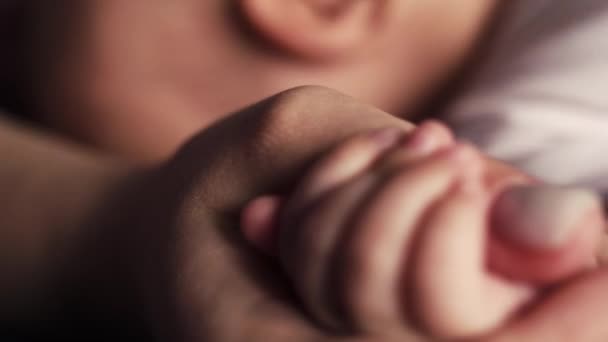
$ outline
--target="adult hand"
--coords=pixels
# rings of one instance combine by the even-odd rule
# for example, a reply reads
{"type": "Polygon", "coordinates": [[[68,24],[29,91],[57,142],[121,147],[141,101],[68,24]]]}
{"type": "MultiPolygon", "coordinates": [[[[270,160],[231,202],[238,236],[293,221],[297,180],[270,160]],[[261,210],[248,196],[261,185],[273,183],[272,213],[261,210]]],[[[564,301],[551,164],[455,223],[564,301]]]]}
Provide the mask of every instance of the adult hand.
{"type": "MultiPolygon", "coordinates": [[[[294,300],[273,264],[247,246],[238,235],[239,212],[243,204],[260,194],[288,189],[302,171],[322,152],[351,135],[367,129],[396,126],[408,131],[412,126],[374,108],[362,105],[344,96],[322,88],[306,87],[285,92],[232,116],[205,131],[185,146],[177,156],[152,175],[143,195],[136,195],[141,207],[133,209],[142,213],[138,228],[124,246],[127,256],[124,260],[132,260],[130,273],[138,273],[138,291],[149,318],[159,329],[158,333],[170,340],[207,341],[325,341],[376,340],[371,337],[346,338],[332,335],[313,324],[294,300]]],[[[421,339],[413,334],[410,340],[417,341],[421,339]]]]}

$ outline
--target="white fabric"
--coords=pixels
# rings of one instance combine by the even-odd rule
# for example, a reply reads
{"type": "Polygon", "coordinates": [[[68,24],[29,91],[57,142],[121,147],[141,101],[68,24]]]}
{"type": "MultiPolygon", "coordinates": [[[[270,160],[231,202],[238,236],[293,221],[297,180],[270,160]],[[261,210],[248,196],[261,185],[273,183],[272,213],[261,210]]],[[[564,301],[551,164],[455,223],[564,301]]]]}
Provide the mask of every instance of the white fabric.
{"type": "Polygon", "coordinates": [[[477,70],[470,81],[469,86],[445,114],[445,118],[460,137],[471,140],[491,155],[514,164],[551,183],[585,185],[608,193],[608,0],[518,0],[507,8],[508,12],[489,48],[490,52],[481,63],[473,68],[477,70]]]}

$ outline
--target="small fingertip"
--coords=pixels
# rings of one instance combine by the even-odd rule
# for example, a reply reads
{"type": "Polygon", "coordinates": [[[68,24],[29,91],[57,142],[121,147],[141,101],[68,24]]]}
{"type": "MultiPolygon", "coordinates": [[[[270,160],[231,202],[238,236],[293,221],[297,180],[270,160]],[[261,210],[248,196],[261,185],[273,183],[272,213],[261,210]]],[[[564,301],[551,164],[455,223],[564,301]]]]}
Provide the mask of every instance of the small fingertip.
{"type": "Polygon", "coordinates": [[[405,140],[404,147],[421,157],[429,155],[446,146],[453,142],[453,138],[449,130],[439,123],[434,121],[427,121],[422,124],[405,140]]]}
{"type": "Polygon", "coordinates": [[[423,122],[419,126],[419,130],[425,130],[432,133],[437,139],[439,141],[444,145],[448,145],[455,142],[455,138],[454,135],[449,127],[440,121],[431,119],[423,122]]]}
{"type": "Polygon", "coordinates": [[[430,154],[438,145],[436,141],[433,136],[426,131],[418,129],[412,133],[412,134],[405,142],[404,147],[413,152],[417,152],[419,154],[430,154]]]}
{"type": "Polygon", "coordinates": [[[277,221],[282,201],[280,197],[276,196],[262,196],[251,201],[243,210],[241,216],[241,228],[244,238],[256,248],[267,254],[273,255],[276,254],[278,229],[277,221]]]}

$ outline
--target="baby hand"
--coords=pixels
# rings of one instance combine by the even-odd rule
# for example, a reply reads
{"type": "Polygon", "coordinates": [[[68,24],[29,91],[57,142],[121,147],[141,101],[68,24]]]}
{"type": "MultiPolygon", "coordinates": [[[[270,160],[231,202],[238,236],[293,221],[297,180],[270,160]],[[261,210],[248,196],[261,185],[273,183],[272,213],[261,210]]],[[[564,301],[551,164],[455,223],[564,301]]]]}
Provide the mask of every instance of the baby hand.
{"type": "Polygon", "coordinates": [[[426,123],[403,142],[399,131],[385,130],[352,138],[319,162],[282,207],[278,225],[271,222],[280,205],[276,198],[264,198],[253,202],[243,213],[243,227],[250,241],[269,251],[277,251],[272,236],[279,226],[278,255],[297,292],[311,313],[324,324],[337,328],[347,327],[378,334],[395,333],[400,326],[415,325],[428,334],[443,338],[459,338],[475,336],[491,331],[522,308],[543,288],[593,265],[594,248],[601,230],[601,212],[594,197],[586,193],[540,188],[516,187],[504,192],[505,182],[532,183],[525,176],[512,173],[490,182],[492,169],[472,147],[454,142],[448,130],[436,123],[426,123]],[[546,213],[556,208],[567,214],[567,221],[559,221],[560,215],[551,216],[546,213]]]}

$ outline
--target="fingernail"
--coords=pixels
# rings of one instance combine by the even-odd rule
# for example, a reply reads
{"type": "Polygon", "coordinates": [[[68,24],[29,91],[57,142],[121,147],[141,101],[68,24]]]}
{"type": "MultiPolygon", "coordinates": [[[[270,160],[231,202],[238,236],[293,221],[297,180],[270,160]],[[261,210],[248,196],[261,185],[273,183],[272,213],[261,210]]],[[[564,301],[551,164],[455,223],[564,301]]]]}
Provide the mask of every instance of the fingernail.
{"type": "Polygon", "coordinates": [[[374,132],[371,135],[371,137],[377,144],[381,149],[388,148],[396,144],[402,138],[404,133],[402,129],[396,128],[385,128],[374,132]]]}
{"type": "Polygon", "coordinates": [[[532,248],[553,249],[561,247],[572,239],[577,230],[581,228],[582,222],[595,210],[600,210],[600,199],[595,193],[583,189],[545,186],[517,186],[507,190],[498,197],[492,210],[492,218],[493,228],[506,238],[532,248]]]}

